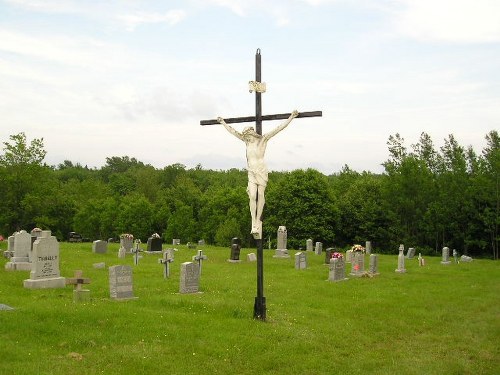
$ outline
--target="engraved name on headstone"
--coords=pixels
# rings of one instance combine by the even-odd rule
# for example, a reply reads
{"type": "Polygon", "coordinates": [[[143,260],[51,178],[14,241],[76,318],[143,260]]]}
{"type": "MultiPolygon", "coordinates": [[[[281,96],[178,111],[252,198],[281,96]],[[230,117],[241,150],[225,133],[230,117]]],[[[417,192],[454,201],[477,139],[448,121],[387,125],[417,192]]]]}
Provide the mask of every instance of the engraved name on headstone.
{"type": "Polygon", "coordinates": [[[132,267],[125,265],[117,265],[109,267],[109,278],[110,296],[112,299],[119,300],[135,299],[136,298],[133,293],[133,284],[132,267]]]}

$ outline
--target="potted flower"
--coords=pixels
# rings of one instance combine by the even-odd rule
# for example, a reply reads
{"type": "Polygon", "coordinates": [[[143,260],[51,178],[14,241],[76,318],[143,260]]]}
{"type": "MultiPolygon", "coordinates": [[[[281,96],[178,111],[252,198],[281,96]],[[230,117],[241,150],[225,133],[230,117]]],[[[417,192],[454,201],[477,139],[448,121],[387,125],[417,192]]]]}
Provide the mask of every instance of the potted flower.
{"type": "Polygon", "coordinates": [[[354,245],[353,245],[351,249],[353,252],[354,253],[359,253],[363,254],[365,253],[365,249],[362,245],[356,244],[354,245]]]}

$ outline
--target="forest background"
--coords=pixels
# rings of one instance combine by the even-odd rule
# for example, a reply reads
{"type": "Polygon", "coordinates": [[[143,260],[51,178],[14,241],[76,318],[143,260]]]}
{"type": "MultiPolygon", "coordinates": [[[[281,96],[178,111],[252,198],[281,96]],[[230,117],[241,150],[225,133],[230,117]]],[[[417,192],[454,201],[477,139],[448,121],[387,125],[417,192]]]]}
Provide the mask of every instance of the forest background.
{"type": "MultiPolygon", "coordinates": [[[[498,132],[494,130],[485,135],[486,145],[480,152],[458,144],[453,134],[444,140],[444,145],[437,150],[429,135],[422,132],[419,142],[408,147],[399,134],[391,135],[387,141],[389,157],[382,163],[385,173],[357,172],[345,165],[337,174],[325,175],[314,169],[270,172],[266,196],[264,235],[274,248],[278,226],[283,225],[287,228],[289,248],[304,247],[307,238],[323,242],[326,247],[342,248],[369,240],[378,253],[397,253],[400,242],[424,254],[437,254],[444,245],[457,250],[462,254],[498,259],[499,232],[499,210],[500,140],[498,132]]],[[[209,244],[229,246],[231,238],[240,237],[245,247],[255,246],[249,232],[250,220],[246,190],[247,170],[205,170],[200,164],[190,170],[181,164],[173,164],[159,169],[127,156],[109,156],[102,168],[90,168],[67,160],[54,167],[44,163],[45,153],[43,139],[28,140],[24,133],[18,133],[3,143],[3,152],[0,156],[0,232],[4,237],[20,229],[30,230],[35,227],[50,229],[59,240],[67,240],[69,231],[77,231],[90,240],[116,238],[123,233],[130,233],[143,241],[158,232],[167,243],[178,237],[183,243],[203,239],[209,244]]]]}

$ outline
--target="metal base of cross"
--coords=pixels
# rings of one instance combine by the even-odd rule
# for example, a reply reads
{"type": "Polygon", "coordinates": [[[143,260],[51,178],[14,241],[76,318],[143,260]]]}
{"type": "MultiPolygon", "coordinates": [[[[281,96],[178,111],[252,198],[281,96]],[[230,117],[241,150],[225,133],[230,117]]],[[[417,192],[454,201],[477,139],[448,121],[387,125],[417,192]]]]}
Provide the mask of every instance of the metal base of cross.
{"type": "Polygon", "coordinates": [[[266,320],[266,298],[264,297],[255,297],[254,310],[254,319],[258,319],[264,321],[266,320]]]}

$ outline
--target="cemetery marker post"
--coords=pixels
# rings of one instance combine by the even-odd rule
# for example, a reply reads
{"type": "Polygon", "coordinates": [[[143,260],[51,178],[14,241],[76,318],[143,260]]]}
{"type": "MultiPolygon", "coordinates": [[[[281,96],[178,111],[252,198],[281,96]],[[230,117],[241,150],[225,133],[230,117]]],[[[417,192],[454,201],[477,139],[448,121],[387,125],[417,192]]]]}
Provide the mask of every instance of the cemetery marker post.
{"type": "MultiPolygon", "coordinates": [[[[265,84],[262,84],[261,77],[261,58],[260,49],[257,49],[255,57],[255,82],[249,82],[250,88],[250,93],[255,90],[255,116],[231,118],[225,118],[224,120],[227,124],[234,123],[255,122],[255,130],[257,134],[262,135],[262,121],[277,120],[281,120],[288,119],[292,113],[275,114],[269,115],[262,115],[262,104],[261,93],[266,91],[265,84]]],[[[254,318],[266,321],[266,301],[263,290],[263,248],[262,235],[260,238],[256,238],[257,252],[257,295],[255,299],[254,310],[254,318]]],[[[300,112],[296,118],[313,117],[322,117],[322,111],[315,111],[311,112],[300,112]]],[[[219,121],[216,118],[211,120],[201,120],[199,125],[220,125],[219,121]]],[[[262,217],[259,219],[262,221],[262,217]]]]}

